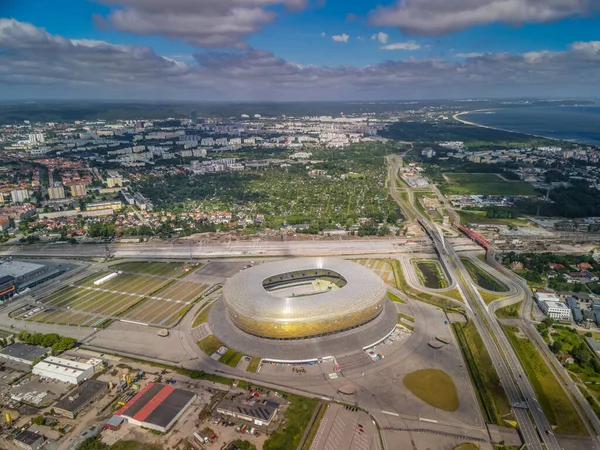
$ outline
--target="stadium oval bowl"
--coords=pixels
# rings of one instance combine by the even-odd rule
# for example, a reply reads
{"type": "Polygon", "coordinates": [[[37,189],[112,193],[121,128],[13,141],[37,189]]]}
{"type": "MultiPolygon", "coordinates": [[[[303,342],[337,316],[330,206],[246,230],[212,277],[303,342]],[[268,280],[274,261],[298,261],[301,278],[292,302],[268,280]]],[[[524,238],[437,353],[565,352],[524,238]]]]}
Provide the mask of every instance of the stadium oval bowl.
{"type": "Polygon", "coordinates": [[[258,337],[273,339],[300,339],[327,335],[355,328],[376,318],[381,312],[387,297],[387,288],[381,279],[370,270],[354,262],[333,258],[314,257],[293,259],[261,264],[245,269],[234,275],[224,285],[223,298],[228,314],[235,325],[245,332],[258,337]]]}

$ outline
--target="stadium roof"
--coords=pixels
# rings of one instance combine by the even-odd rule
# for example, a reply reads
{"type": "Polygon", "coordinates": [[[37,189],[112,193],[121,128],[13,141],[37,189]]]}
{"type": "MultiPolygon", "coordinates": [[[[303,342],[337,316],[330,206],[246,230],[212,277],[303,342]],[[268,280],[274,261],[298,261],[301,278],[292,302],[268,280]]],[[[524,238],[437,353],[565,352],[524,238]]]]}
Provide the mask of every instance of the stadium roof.
{"type": "Polygon", "coordinates": [[[386,286],[380,278],[370,270],[354,262],[335,258],[312,257],[314,258],[298,258],[261,264],[237,273],[228,280],[224,288],[224,298],[227,305],[239,314],[260,319],[268,319],[274,321],[288,322],[297,319],[305,319],[320,320],[335,317],[341,313],[350,314],[363,310],[365,306],[378,304],[386,295],[386,286]],[[262,281],[274,276],[292,272],[312,271],[323,269],[335,272],[342,276],[347,283],[344,287],[317,295],[280,297],[266,291],[262,281]]]}

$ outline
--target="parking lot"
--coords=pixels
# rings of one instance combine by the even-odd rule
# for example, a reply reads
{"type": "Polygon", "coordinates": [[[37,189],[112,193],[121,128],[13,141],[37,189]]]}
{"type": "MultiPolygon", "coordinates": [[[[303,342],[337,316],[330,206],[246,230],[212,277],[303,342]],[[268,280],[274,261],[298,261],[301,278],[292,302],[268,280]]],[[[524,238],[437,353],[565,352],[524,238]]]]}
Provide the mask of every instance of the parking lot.
{"type": "Polygon", "coordinates": [[[381,447],[378,432],[369,415],[360,410],[357,410],[337,404],[330,404],[325,414],[322,419],[318,430],[311,445],[310,450],[337,450],[341,449],[354,450],[379,450],[381,447]]]}

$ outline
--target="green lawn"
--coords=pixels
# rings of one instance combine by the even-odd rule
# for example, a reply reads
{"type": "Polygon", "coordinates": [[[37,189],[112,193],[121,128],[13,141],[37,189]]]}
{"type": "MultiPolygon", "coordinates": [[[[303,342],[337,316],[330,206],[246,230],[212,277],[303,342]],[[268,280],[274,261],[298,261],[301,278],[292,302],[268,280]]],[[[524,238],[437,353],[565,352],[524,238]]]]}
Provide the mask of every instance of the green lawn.
{"type": "Polygon", "coordinates": [[[402,313],[398,313],[398,321],[400,324],[400,319],[403,318],[411,322],[414,322],[414,318],[408,315],[402,313]]]}
{"type": "Polygon", "coordinates": [[[510,305],[506,307],[498,309],[496,312],[496,316],[499,318],[517,318],[519,317],[522,304],[522,301],[512,305],[510,305]]]}
{"type": "Polygon", "coordinates": [[[194,319],[192,326],[192,328],[198,327],[199,326],[207,321],[208,317],[208,316],[213,305],[211,304],[207,306],[203,306],[194,319]]]}
{"type": "Polygon", "coordinates": [[[210,356],[214,353],[223,345],[215,336],[211,334],[211,335],[207,336],[199,341],[197,343],[198,347],[203,351],[210,356]]]}
{"type": "Polygon", "coordinates": [[[228,351],[219,359],[219,363],[220,362],[227,365],[231,367],[236,367],[239,362],[244,355],[245,357],[245,355],[232,349],[228,349],[228,351]]]}
{"type": "Polygon", "coordinates": [[[440,370],[432,369],[425,369],[413,372],[406,375],[403,380],[404,385],[408,389],[416,396],[428,404],[442,410],[449,411],[456,411],[459,406],[459,401],[456,387],[451,377],[446,373],[440,370]]]}
{"type": "Polygon", "coordinates": [[[444,194],[451,195],[494,195],[517,196],[533,196],[538,195],[531,184],[520,181],[507,181],[495,174],[483,174],[461,173],[459,174],[445,174],[446,178],[451,182],[440,185],[440,189],[444,194]]]}
{"type": "Polygon", "coordinates": [[[466,225],[470,223],[491,224],[499,224],[520,226],[524,226],[528,224],[528,222],[524,220],[513,218],[488,218],[485,211],[457,210],[460,220],[461,225],[466,225]]]}
{"type": "Polygon", "coordinates": [[[466,325],[456,323],[452,324],[457,340],[465,358],[466,364],[475,388],[482,411],[486,421],[502,426],[505,425],[502,417],[510,413],[510,404],[492,362],[489,354],[474,324],[472,322],[466,325]]]}
{"type": "Polygon", "coordinates": [[[578,414],[563,388],[546,363],[533,343],[528,338],[520,338],[517,334],[520,330],[515,327],[505,327],[508,336],[520,359],[535,390],[540,404],[550,424],[554,426],[556,434],[587,435],[586,429],[578,414]]]}
{"type": "Polygon", "coordinates": [[[306,428],[309,424],[315,410],[319,403],[319,400],[296,396],[291,394],[287,394],[287,399],[292,402],[285,413],[285,418],[283,423],[277,431],[270,435],[263,445],[263,450],[272,450],[293,449],[297,448],[306,428]]]}
{"type": "Polygon", "coordinates": [[[252,358],[246,370],[249,372],[256,372],[260,364],[261,358],[257,357],[252,357],[252,358]]]}
{"type": "Polygon", "coordinates": [[[487,290],[500,293],[501,292],[507,292],[507,287],[491,275],[474,263],[468,258],[461,258],[461,261],[467,270],[470,276],[475,283],[481,287],[487,290]]]}
{"type": "Polygon", "coordinates": [[[388,291],[388,296],[392,301],[400,303],[406,303],[396,295],[388,291]]]}

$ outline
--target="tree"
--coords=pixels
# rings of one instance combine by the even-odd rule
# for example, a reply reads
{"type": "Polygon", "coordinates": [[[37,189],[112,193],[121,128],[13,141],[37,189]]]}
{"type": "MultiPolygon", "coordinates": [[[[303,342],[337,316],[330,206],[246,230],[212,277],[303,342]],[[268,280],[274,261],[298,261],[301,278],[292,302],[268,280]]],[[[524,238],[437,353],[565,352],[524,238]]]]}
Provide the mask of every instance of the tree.
{"type": "Polygon", "coordinates": [[[38,425],[43,425],[45,424],[45,420],[44,416],[40,415],[38,416],[37,416],[32,419],[32,423],[38,425]]]}
{"type": "Polygon", "coordinates": [[[557,354],[561,352],[563,347],[562,343],[558,341],[554,341],[550,346],[550,350],[554,353],[557,354]]]}

